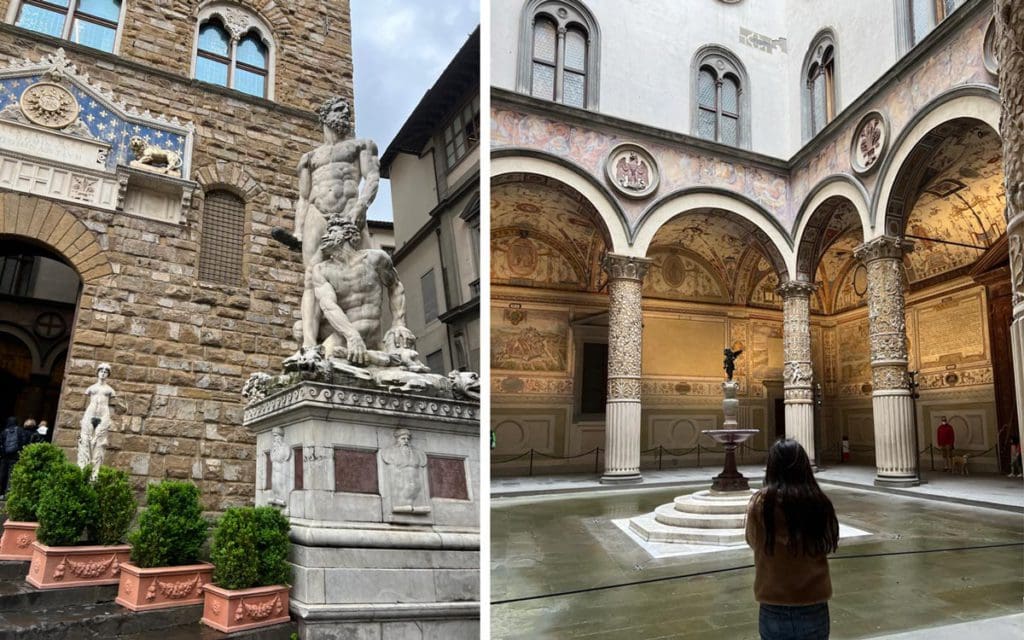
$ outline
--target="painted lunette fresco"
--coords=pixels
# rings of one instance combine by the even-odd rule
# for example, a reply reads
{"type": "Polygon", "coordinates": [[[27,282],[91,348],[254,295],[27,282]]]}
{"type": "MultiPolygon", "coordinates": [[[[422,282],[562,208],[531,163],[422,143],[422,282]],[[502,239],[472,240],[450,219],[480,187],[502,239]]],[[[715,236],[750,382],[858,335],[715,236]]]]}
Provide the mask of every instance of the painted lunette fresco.
{"type": "MultiPolygon", "coordinates": [[[[837,174],[853,175],[850,155],[851,143],[860,119],[852,118],[847,126],[817,143],[818,151],[789,173],[748,165],[738,160],[643,137],[626,137],[617,133],[560,121],[497,104],[492,109],[491,131],[492,149],[529,148],[563,158],[584,169],[605,185],[604,164],[613,147],[623,142],[639,143],[649,150],[661,167],[661,185],[650,198],[635,200],[615,196],[633,229],[638,226],[641,214],[660,198],[677,190],[699,186],[720,188],[745,196],[765,209],[791,234],[795,233],[796,217],[806,197],[826,177],[837,174]]],[[[913,117],[932,100],[953,88],[966,85],[993,85],[994,77],[985,69],[983,49],[984,36],[991,17],[983,12],[973,19],[932,55],[927,56],[881,95],[858,110],[859,116],[877,110],[889,121],[889,141],[895,141],[913,117]]],[[[880,175],[877,171],[858,180],[871,192],[880,175]]]]}

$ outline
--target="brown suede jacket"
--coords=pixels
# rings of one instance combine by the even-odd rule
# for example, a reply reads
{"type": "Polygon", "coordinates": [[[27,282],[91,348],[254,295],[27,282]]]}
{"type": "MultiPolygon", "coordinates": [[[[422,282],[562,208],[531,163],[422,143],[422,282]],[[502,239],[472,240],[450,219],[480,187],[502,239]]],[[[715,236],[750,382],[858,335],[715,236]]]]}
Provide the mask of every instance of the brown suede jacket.
{"type": "Polygon", "coordinates": [[[762,515],[763,492],[757,492],[747,507],[746,540],[754,552],[755,568],[754,595],[757,602],[772,605],[799,606],[821,603],[829,600],[832,592],[827,556],[816,556],[794,555],[787,550],[788,532],[782,508],[776,504],[774,553],[768,556],[764,551],[765,534],[762,515]]]}

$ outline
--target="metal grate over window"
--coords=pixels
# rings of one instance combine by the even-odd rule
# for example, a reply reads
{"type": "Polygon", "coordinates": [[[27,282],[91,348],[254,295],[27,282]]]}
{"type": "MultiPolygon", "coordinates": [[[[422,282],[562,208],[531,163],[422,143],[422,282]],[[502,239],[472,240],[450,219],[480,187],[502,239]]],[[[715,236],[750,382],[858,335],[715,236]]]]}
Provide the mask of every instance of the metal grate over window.
{"type": "Polygon", "coordinates": [[[206,195],[203,217],[202,234],[200,245],[199,270],[199,280],[229,285],[240,286],[242,282],[245,211],[244,201],[227,191],[212,191],[206,195]]]}

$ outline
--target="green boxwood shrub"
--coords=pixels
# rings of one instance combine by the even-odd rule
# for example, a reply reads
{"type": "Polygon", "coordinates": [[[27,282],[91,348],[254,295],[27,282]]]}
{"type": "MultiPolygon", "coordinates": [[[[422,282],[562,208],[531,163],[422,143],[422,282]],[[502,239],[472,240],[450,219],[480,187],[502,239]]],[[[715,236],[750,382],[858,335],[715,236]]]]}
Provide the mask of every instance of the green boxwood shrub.
{"type": "Polygon", "coordinates": [[[206,539],[208,526],[202,515],[199,490],[193,483],[168,480],[160,483],[149,485],[147,489],[147,506],[139,518],[138,528],[130,534],[129,541],[132,545],[131,561],[141,568],[148,568],[187,565],[198,561],[200,550],[206,539]]]}
{"type": "Polygon", "coordinates": [[[89,524],[89,539],[101,545],[113,545],[121,543],[124,539],[136,514],[137,504],[128,474],[123,471],[102,465],[92,485],[97,499],[96,520],[89,524]]]}
{"type": "Polygon", "coordinates": [[[19,460],[11,472],[6,505],[7,516],[14,521],[37,522],[37,510],[41,489],[50,482],[51,466],[68,463],[63,450],[49,443],[30,444],[22,450],[19,460]]]}
{"type": "Polygon", "coordinates": [[[289,521],[273,507],[228,508],[215,529],[211,552],[211,560],[215,566],[213,581],[217,586],[233,590],[287,583],[290,575],[290,567],[287,562],[289,521]]]}
{"type": "Polygon", "coordinates": [[[83,470],[72,464],[65,462],[51,468],[49,477],[41,490],[37,511],[39,526],[37,533],[38,540],[47,546],[72,546],[78,544],[86,527],[95,522],[97,517],[97,499],[95,491],[88,481],[91,469],[87,467],[83,470]]]}

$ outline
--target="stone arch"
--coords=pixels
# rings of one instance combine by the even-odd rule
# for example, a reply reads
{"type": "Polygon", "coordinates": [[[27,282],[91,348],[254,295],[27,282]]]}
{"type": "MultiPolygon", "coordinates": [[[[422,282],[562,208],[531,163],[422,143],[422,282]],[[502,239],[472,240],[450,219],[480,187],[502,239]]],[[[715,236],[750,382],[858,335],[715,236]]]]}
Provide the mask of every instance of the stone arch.
{"type": "Polygon", "coordinates": [[[993,87],[974,85],[951,90],[937,97],[919,112],[904,129],[894,143],[891,151],[883,161],[871,206],[872,238],[884,235],[902,236],[908,210],[913,204],[911,191],[917,187],[925,167],[921,160],[930,153],[941,140],[936,133],[956,120],[982,122],[998,134],[1001,108],[998,92],[993,87]]]}
{"type": "Polygon", "coordinates": [[[0,334],[6,334],[11,336],[24,345],[29,352],[32,360],[32,373],[34,374],[43,371],[44,359],[39,350],[39,346],[36,340],[27,332],[15,325],[4,322],[0,322],[0,334]]]}
{"type": "Polygon", "coordinates": [[[492,155],[491,164],[491,177],[519,173],[531,174],[543,176],[556,180],[574,189],[592,205],[603,223],[605,235],[610,239],[609,252],[625,255],[643,256],[631,247],[625,214],[614,198],[603,185],[584,170],[563,159],[544,153],[518,149],[512,150],[507,149],[495,151],[492,155]]]}
{"type": "Polygon", "coordinates": [[[212,190],[222,189],[233,193],[248,203],[253,202],[262,195],[263,190],[259,183],[243,169],[236,164],[231,164],[223,162],[212,163],[204,166],[195,171],[195,179],[201,187],[204,194],[212,190]]]}
{"type": "Polygon", "coordinates": [[[242,9],[254,12],[270,29],[278,42],[283,46],[286,42],[282,35],[289,35],[293,34],[293,28],[286,14],[277,0],[256,0],[228,2],[224,0],[206,0],[198,5],[193,13],[196,19],[213,5],[235,5],[242,9]]]}
{"type": "Polygon", "coordinates": [[[93,232],[61,205],[39,197],[17,193],[6,193],[0,200],[0,236],[5,235],[21,236],[42,243],[65,259],[78,273],[84,285],[93,284],[111,274],[113,270],[103,248],[93,232]]]}
{"type": "Polygon", "coordinates": [[[724,211],[740,220],[763,244],[782,281],[789,279],[788,258],[792,252],[792,246],[788,236],[778,221],[760,206],[740,195],[720,189],[708,188],[682,189],[668,195],[651,205],[642,215],[633,238],[631,253],[641,257],[646,255],[658,230],[674,218],[689,211],[714,209],[724,211]]]}
{"type": "Polygon", "coordinates": [[[868,239],[871,229],[868,193],[860,182],[845,173],[827,177],[815,186],[804,200],[798,213],[794,241],[796,249],[792,256],[794,261],[789,265],[791,273],[796,274],[796,278],[813,281],[816,267],[816,262],[820,255],[821,231],[836,207],[845,202],[854,208],[860,221],[864,241],[868,239]]]}

